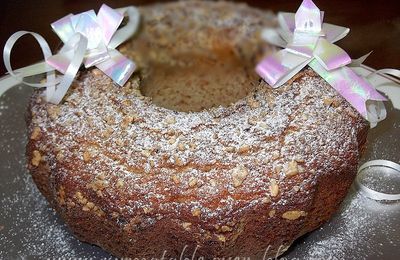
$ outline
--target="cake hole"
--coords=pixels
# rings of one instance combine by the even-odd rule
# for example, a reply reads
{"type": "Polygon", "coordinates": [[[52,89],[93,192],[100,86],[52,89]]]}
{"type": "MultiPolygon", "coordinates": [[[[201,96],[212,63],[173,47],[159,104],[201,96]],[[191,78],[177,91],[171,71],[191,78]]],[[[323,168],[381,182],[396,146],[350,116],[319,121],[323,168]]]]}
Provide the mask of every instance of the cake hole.
{"type": "Polygon", "coordinates": [[[210,51],[204,54],[192,53],[182,53],[164,63],[158,62],[153,62],[149,64],[148,71],[142,80],[141,91],[144,96],[151,97],[154,104],[158,106],[177,111],[190,112],[200,111],[214,107],[223,106],[228,106],[246,96],[254,89],[257,79],[253,67],[248,65],[230,50],[226,50],[210,51]]]}

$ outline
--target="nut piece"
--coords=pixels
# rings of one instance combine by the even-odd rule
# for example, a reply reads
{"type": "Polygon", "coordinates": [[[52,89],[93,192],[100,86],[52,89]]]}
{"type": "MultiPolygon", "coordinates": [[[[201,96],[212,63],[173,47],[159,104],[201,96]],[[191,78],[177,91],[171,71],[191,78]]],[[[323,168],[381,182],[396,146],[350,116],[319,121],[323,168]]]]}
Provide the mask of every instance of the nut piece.
{"type": "Polygon", "coordinates": [[[33,140],[37,140],[39,138],[40,134],[40,129],[39,127],[35,127],[33,130],[30,138],[33,140]]]}
{"type": "Polygon", "coordinates": [[[269,213],[269,217],[271,217],[271,218],[275,216],[276,211],[274,210],[270,210],[272,211],[269,211],[268,215],[269,213]]]}
{"type": "Polygon", "coordinates": [[[228,152],[234,152],[235,151],[235,147],[231,146],[229,146],[225,148],[225,151],[228,152]]]}
{"type": "Polygon", "coordinates": [[[256,100],[253,98],[249,98],[247,101],[248,105],[252,108],[256,108],[260,107],[260,103],[256,100]]]}
{"type": "Polygon", "coordinates": [[[171,125],[171,124],[175,124],[176,122],[175,118],[173,117],[167,117],[165,121],[165,123],[171,125]]]}
{"type": "Polygon", "coordinates": [[[226,242],[226,239],[224,235],[217,235],[219,241],[224,242],[226,242]]]}
{"type": "Polygon", "coordinates": [[[179,151],[184,151],[185,149],[185,145],[183,143],[179,143],[178,146],[179,151]]]}
{"type": "Polygon", "coordinates": [[[91,156],[89,152],[90,151],[85,150],[83,154],[83,158],[84,162],[89,162],[90,158],[91,160],[91,156]]]}
{"type": "Polygon", "coordinates": [[[282,218],[289,220],[295,220],[302,216],[306,216],[307,214],[306,212],[302,211],[298,211],[294,210],[296,211],[289,211],[285,212],[282,216],[282,218]]]}
{"type": "Polygon", "coordinates": [[[60,107],[59,107],[55,105],[49,105],[47,108],[47,110],[49,117],[53,120],[57,119],[58,115],[59,117],[60,111],[61,113],[60,107]]]}
{"type": "Polygon", "coordinates": [[[198,180],[196,178],[192,177],[189,179],[189,183],[188,184],[190,188],[192,188],[196,186],[198,182],[198,180]]]}
{"type": "Polygon", "coordinates": [[[274,151],[273,153],[272,151],[272,155],[271,159],[274,160],[278,159],[280,156],[280,152],[278,151],[274,151]]]}
{"type": "Polygon", "coordinates": [[[175,184],[179,184],[180,182],[180,180],[178,176],[176,175],[174,175],[171,177],[173,181],[175,184]]]}
{"type": "Polygon", "coordinates": [[[232,170],[232,173],[233,185],[235,188],[241,186],[243,182],[246,178],[248,175],[248,170],[245,166],[241,165],[240,165],[236,167],[232,170]]]}
{"type": "Polygon", "coordinates": [[[31,164],[34,166],[39,166],[40,162],[42,158],[40,152],[38,150],[34,150],[33,152],[33,156],[31,160],[31,164]]]}
{"type": "Polygon", "coordinates": [[[250,150],[250,146],[246,145],[241,146],[238,150],[239,155],[240,154],[244,154],[249,152],[250,150]]]}
{"type": "Polygon", "coordinates": [[[124,183],[122,179],[118,179],[117,183],[116,184],[117,189],[118,188],[122,188],[124,185],[124,183]]]}
{"type": "Polygon", "coordinates": [[[126,128],[133,122],[134,118],[131,116],[127,116],[125,117],[124,117],[122,121],[121,126],[123,129],[126,128]]]}
{"type": "Polygon", "coordinates": [[[188,222],[184,222],[183,224],[182,222],[182,226],[187,230],[190,229],[190,228],[192,224],[193,223],[188,222]]]}
{"type": "Polygon", "coordinates": [[[298,174],[299,171],[297,162],[293,160],[294,161],[289,162],[286,172],[285,171],[286,176],[290,177],[298,174]]]}
{"type": "Polygon", "coordinates": [[[279,188],[278,184],[277,184],[275,179],[272,179],[270,182],[270,192],[272,197],[273,197],[277,196],[279,192],[279,188]]]}
{"type": "Polygon", "coordinates": [[[329,106],[338,107],[340,104],[339,100],[338,100],[334,98],[325,98],[323,101],[325,105],[329,106]]]}
{"type": "Polygon", "coordinates": [[[199,217],[201,214],[201,210],[198,208],[196,208],[192,210],[192,215],[196,217],[199,217]]]}
{"type": "Polygon", "coordinates": [[[221,227],[221,231],[224,232],[228,232],[232,231],[232,228],[228,226],[225,225],[221,227]]]}

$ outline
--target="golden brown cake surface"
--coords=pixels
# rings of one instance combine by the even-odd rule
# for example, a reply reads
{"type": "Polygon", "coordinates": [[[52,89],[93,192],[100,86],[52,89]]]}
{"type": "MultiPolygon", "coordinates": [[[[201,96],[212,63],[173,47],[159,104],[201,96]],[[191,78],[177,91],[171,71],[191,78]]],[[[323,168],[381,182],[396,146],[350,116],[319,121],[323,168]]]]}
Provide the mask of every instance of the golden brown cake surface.
{"type": "Polygon", "coordinates": [[[60,214],[79,239],[98,245],[117,256],[132,257],[159,257],[163,255],[179,257],[183,249],[190,257],[196,249],[196,255],[208,258],[226,256],[262,256],[268,248],[267,256],[285,248],[298,237],[316,228],[329,219],[344,197],[355,176],[360,151],[365,143],[367,124],[345,100],[319,76],[307,68],[282,88],[273,89],[253,74],[253,69],[265,47],[258,35],[261,29],[272,24],[270,14],[243,5],[221,2],[180,2],[139,8],[143,16],[141,30],[133,40],[122,47],[121,51],[137,63],[138,70],[126,86],[120,88],[96,69],[82,73],[63,102],[56,106],[44,102],[37,93],[32,97],[29,127],[30,139],[27,149],[32,175],[39,188],[60,214]]]}

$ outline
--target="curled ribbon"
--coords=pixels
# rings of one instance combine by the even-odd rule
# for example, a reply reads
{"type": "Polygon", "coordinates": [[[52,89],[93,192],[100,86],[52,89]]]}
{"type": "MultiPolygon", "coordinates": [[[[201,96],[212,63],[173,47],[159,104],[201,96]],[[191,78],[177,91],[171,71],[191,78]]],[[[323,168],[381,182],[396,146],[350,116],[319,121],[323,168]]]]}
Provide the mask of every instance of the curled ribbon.
{"type": "MultiPolygon", "coordinates": [[[[374,76],[364,77],[354,69],[365,70],[366,66],[363,66],[362,63],[368,55],[366,55],[357,60],[352,60],[345,51],[333,43],[345,37],[350,32],[348,28],[338,26],[322,22],[324,14],[318,8],[311,0],[304,0],[296,13],[278,13],[278,20],[281,28],[277,29],[265,29],[262,33],[262,38],[270,43],[283,48],[285,48],[263,59],[256,67],[256,72],[274,88],[278,87],[282,85],[308,65],[334,88],[366,119],[370,122],[371,128],[386,117],[386,110],[382,101],[388,100],[379,93],[371,83],[369,79],[374,76]]],[[[372,74],[381,76],[387,74],[398,77],[399,71],[395,70],[384,70],[375,72],[372,74]]]]}
{"type": "MultiPolygon", "coordinates": [[[[370,168],[376,168],[380,170],[376,171],[382,176],[385,176],[385,170],[389,169],[392,172],[393,178],[395,173],[397,178],[399,178],[400,170],[400,165],[391,161],[383,160],[373,160],[363,164],[358,170],[358,173],[355,180],[355,185],[365,196],[374,200],[381,201],[396,201],[400,200],[400,193],[386,193],[370,187],[362,182],[367,174],[367,170],[370,168]]],[[[374,175],[378,175],[377,173],[369,178],[373,178],[375,181],[380,179],[374,175]]]]}
{"type": "Polygon", "coordinates": [[[58,36],[63,41],[64,45],[57,54],[53,55],[49,46],[45,39],[40,35],[34,32],[20,31],[13,34],[8,40],[5,45],[3,53],[3,60],[9,75],[0,79],[0,97],[6,90],[21,83],[38,88],[46,87],[45,93],[47,101],[56,104],[60,102],[68,90],[74,79],[82,63],[87,68],[95,66],[102,71],[114,81],[118,85],[123,86],[135,70],[136,66],[134,62],[128,59],[115,49],[117,47],[131,37],[136,31],[139,24],[140,15],[138,10],[132,6],[114,10],[103,3],[97,15],[92,10],[75,15],[70,14],[58,20],[51,25],[53,29],[58,36]],[[34,37],[41,47],[43,54],[45,60],[36,64],[21,68],[17,70],[12,70],[10,59],[11,55],[11,51],[16,41],[24,35],[30,35],[34,37]],[[47,73],[47,78],[46,83],[29,83],[24,80],[25,77],[41,74],[47,73]],[[126,25],[120,27],[126,12],[129,19],[126,25]],[[56,71],[61,72],[64,76],[57,76],[56,71]]]}

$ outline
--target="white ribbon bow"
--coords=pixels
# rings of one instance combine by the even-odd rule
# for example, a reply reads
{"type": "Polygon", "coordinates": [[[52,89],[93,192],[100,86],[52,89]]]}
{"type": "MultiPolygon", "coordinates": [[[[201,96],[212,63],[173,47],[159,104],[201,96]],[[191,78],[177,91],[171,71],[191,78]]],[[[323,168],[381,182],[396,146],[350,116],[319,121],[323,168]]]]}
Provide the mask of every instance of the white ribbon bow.
{"type": "MultiPolygon", "coordinates": [[[[360,67],[362,63],[368,55],[364,56],[358,60],[352,61],[348,54],[341,48],[333,44],[347,35],[350,29],[326,23],[322,23],[324,14],[318,8],[311,0],[304,0],[296,13],[278,13],[278,20],[281,28],[277,29],[267,29],[262,32],[262,38],[270,43],[285,48],[267,57],[258,64],[255,71],[274,88],[281,86],[306,66],[307,64],[333,87],[365,118],[371,123],[371,128],[386,117],[386,111],[382,101],[388,100],[378,92],[376,90],[370,81],[370,77],[363,78],[353,67],[360,67]]],[[[394,70],[386,70],[375,73],[380,75],[387,74],[398,76],[398,71],[394,70]]]]}
{"type": "Polygon", "coordinates": [[[115,48],[128,39],[135,33],[139,25],[140,15],[138,10],[132,6],[115,10],[103,4],[100,9],[97,16],[93,10],[75,15],[70,14],[53,23],[52,28],[64,43],[64,45],[56,55],[53,55],[46,40],[38,34],[33,32],[21,31],[14,33],[8,40],[4,48],[3,57],[4,63],[9,75],[0,79],[0,96],[7,90],[12,87],[22,83],[34,87],[46,87],[46,100],[57,105],[63,98],[74,79],[82,63],[88,68],[94,65],[111,78],[116,83],[121,86],[125,84],[134,71],[136,66],[133,61],[129,60],[116,50],[115,48]],[[32,35],[38,42],[42,50],[45,60],[36,64],[25,67],[14,71],[11,66],[10,59],[12,49],[16,41],[21,37],[28,34],[32,35]],[[46,83],[30,83],[23,80],[26,77],[43,73],[47,73],[47,79],[46,83]],[[130,20],[123,27],[119,28],[126,12],[130,20]],[[55,70],[65,74],[62,76],[56,76],[55,70]]]}

